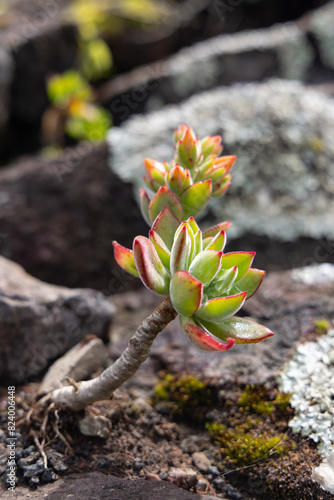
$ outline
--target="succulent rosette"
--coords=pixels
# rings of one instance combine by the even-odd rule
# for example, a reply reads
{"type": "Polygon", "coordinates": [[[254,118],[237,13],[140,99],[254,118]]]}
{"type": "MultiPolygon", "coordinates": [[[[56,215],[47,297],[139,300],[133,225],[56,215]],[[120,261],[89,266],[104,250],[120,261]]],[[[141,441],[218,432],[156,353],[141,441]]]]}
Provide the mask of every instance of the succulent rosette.
{"type": "Polygon", "coordinates": [[[219,196],[225,193],[230,184],[231,176],[230,171],[236,159],[236,156],[228,156],[218,157],[222,150],[220,136],[209,136],[201,140],[195,136],[194,130],[182,124],[174,133],[175,149],[175,158],[169,163],[162,163],[149,158],[144,159],[147,176],[144,180],[148,188],[156,193],[152,200],[145,189],[140,190],[140,202],[142,214],[147,223],[151,226],[158,214],[157,209],[164,206],[173,207],[172,213],[180,222],[191,216],[196,217],[206,206],[211,196],[219,196]]]}
{"type": "Polygon", "coordinates": [[[155,219],[148,238],[141,236],[135,237],[132,250],[124,248],[118,242],[113,242],[116,261],[123,269],[140,278],[145,286],[158,294],[170,296],[173,306],[179,315],[182,327],[187,335],[199,348],[209,351],[227,350],[237,343],[251,343],[258,342],[273,335],[269,329],[247,318],[234,316],[246,300],[254,294],[262,282],[265,272],[251,267],[255,252],[238,252],[224,253],[226,238],[225,231],[231,223],[226,222],[215,226],[202,233],[192,216],[180,224],[171,210],[166,205],[155,219]]]}

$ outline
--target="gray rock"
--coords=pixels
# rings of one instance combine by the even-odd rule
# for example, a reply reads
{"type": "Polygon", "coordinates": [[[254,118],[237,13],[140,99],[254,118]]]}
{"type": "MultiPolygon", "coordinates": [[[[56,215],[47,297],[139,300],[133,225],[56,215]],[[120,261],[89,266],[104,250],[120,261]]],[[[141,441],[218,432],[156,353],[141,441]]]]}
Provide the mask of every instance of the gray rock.
{"type": "Polygon", "coordinates": [[[193,470],[188,468],[182,469],[173,467],[169,469],[167,476],[167,481],[181,488],[188,490],[192,487],[196,485],[198,481],[197,477],[197,473],[193,470]]]}
{"type": "Polygon", "coordinates": [[[49,392],[64,385],[68,385],[67,376],[75,381],[83,380],[91,376],[93,372],[101,368],[105,368],[108,364],[109,358],[107,349],[101,339],[93,338],[94,339],[85,339],[71,349],[63,356],[51,365],[44,377],[39,388],[39,394],[44,394],[49,392]]]}
{"type": "Polygon", "coordinates": [[[23,160],[6,168],[0,169],[0,254],[20,264],[31,274],[44,281],[71,287],[88,287],[98,289],[109,295],[122,292],[135,283],[139,284],[139,280],[125,272],[114,262],[112,242],[114,239],[128,247],[132,245],[133,238],[138,234],[146,234],[147,227],[132,196],[131,186],[125,184],[109,169],[107,148],[105,144],[95,145],[86,143],[64,151],[61,157],[51,162],[41,159],[23,160]]]}
{"type": "Polygon", "coordinates": [[[98,416],[88,415],[79,421],[79,428],[82,434],[87,436],[91,436],[103,438],[107,438],[110,433],[111,429],[111,423],[109,419],[103,416],[98,416]]]}
{"type": "MultiPolygon", "coordinates": [[[[55,482],[41,487],[36,491],[32,493],[28,488],[20,486],[16,487],[16,494],[24,498],[29,498],[33,496],[34,500],[41,500],[45,498],[49,500],[62,500],[65,498],[79,498],[83,500],[91,500],[94,498],[101,500],[109,500],[113,499],[122,500],[205,500],[210,497],[203,496],[199,494],[193,494],[177,487],[164,481],[128,480],[97,472],[82,473],[72,474],[55,482]]],[[[3,489],[0,497],[4,499],[13,499],[13,493],[3,489]]]]}
{"type": "Polygon", "coordinates": [[[0,47],[0,155],[3,143],[2,138],[6,127],[9,114],[10,97],[9,93],[13,75],[13,62],[11,56],[4,49],[0,47]]]}
{"type": "Polygon", "coordinates": [[[46,453],[47,458],[50,465],[55,472],[65,472],[69,467],[67,462],[63,454],[59,453],[52,449],[48,449],[46,453]]]}
{"type": "Polygon", "coordinates": [[[23,382],[27,377],[35,376],[48,366],[50,361],[61,355],[83,338],[86,334],[93,333],[100,337],[107,337],[110,322],[115,310],[115,306],[101,294],[93,290],[69,289],[44,283],[30,276],[18,265],[0,256],[0,321],[2,325],[1,336],[0,375],[13,382],[23,382]]]}
{"type": "Polygon", "coordinates": [[[209,224],[229,219],[234,222],[228,234],[232,238],[251,233],[285,241],[293,241],[300,237],[319,238],[323,237],[334,238],[333,218],[334,214],[334,180],[332,166],[334,159],[333,137],[334,131],[334,104],[332,100],[295,82],[279,81],[270,81],[264,84],[244,84],[200,94],[177,106],[172,106],[144,117],[134,117],[119,128],[112,129],[107,139],[112,150],[112,169],[127,181],[131,181],[137,190],[143,168],[143,157],[150,157],[160,161],[172,159],[172,131],[183,122],[193,127],[199,136],[222,134],[226,154],[237,154],[238,160],[234,167],[232,184],[224,198],[211,200],[209,224]]]}
{"type": "Polygon", "coordinates": [[[204,473],[208,472],[209,468],[210,468],[211,462],[203,452],[196,452],[192,454],[192,461],[195,466],[202,472],[204,473]]]}

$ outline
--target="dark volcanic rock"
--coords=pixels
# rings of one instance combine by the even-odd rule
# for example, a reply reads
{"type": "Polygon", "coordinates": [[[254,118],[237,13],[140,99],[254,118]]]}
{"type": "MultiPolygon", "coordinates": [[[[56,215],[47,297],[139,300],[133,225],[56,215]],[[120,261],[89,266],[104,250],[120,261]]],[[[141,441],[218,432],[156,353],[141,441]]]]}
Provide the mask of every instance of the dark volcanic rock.
{"type": "MultiPolygon", "coordinates": [[[[106,500],[200,500],[208,498],[199,494],[193,494],[164,481],[128,480],[112,476],[108,476],[98,472],[93,472],[81,474],[77,473],[63,478],[55,483],[40,488],[34,494],[35,500],[46,498],[45,494],[49,500],[62,500],[70,497],[91,500],[93,499],[106,500]]],[[[7,498],[8,492],[3,494],[3,498],[7,498]]],[[[17,490],[24,490],[24,488],[17,488],[17,490]]]]}
{"type": "Polygon", "coordinates": [[[136,280],[116,266],[113,256],[112,240],[116,239],[124,246],[131,246],[134,237],[138,234],[147,234],[148,229],[133,198],[131,186],[124,183],[111,171],[107,163],[108,159],[107,147],[103,144],[96,146],[88,144],[66,151],[60,159],[50,162],[40,159],[23,161],[0,172],[0,201],[1,205],[0,222],[0,253],[22,265],[28,272],[42,280],[66,286],[89,287],[104,290],[108,294],[123,291],[136,280]]]}
{"type": "Polygon", "coordinates": [[[19,266],[5,259],[0,256],[0,313],[1,335],[0,375],[11,382],[22,382],[27,377],[37,375],[48,365],[49,361],[56,358],[82,339],[86,335],[92,333],[101,337],[106,337],[115,308],[102,294],[92,290],[72,290],[43,283],[30,276],[19,266]]]}

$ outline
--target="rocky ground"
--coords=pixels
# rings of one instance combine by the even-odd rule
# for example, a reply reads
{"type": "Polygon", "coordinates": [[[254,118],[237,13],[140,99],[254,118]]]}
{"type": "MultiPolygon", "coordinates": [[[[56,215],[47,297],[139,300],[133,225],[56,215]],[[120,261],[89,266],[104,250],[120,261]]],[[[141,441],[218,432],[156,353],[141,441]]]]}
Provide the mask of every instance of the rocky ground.
{"type": "MultiPolygon", "coordinates": [[[[257,295],[245,306],[245,313],[270,326],[276,333],[272,339],[253,346],[238,346],[223,354],[201,353],[188,342],[175,319],[155,341],[149,358],[133,378],[108,401],[97,403],[82,412],[74,413],[53,405],[47,408],[39,406],[36,400],[39,385],[38,381],[17,388],[17,432],[16,455],[19,483],[14,497],[56,498],[74,491],[78,498],[111,498],[119,500],[127,498],[196,499],[214,497],[236,499],[262,499],[269,498],[328,499],[332,496],[310,479],[311,470],[321,462],[315,443],[310,439],[293,433],[288,424],[294,414],[288,400],[278,389],[277,376],[300,342],[316,340],[326,332],[334,318],[331,304],[333,292],[333,266],[325,265],[313,271],[276,273],[269,274],[257,295]]],[[[115,359],[126,345],[131,333],[159,301],[158,297],[145,290],[113,296],[117,311],[110,330],[110,341],[107,345],[110,360],[115,359]]],[[[6,389],[1,390],[1,450],[2,498],[10,498],[14,494],[5,490],[6,466],[6,389]]]]}

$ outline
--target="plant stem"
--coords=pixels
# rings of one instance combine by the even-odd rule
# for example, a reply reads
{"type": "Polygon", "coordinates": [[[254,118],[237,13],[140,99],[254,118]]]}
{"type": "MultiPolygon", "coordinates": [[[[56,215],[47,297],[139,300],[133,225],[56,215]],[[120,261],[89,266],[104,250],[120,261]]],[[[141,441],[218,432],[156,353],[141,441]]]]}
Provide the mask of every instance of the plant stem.
{"type": "Polygon", "coordinates": [[[165,327],[169,323],[178,315],[170,301],[169,297],[165,297],[159,305],[149,317],[144,320],[130,340],[122,355],[97,378],[80,382],[78,388],[71,386],[66,386],[54,391],[41,400],[41,403],[45,401],[65,404],[68,408],[77,411],[82,409],[88,405],[101,400],[110,399],[113,392],[134,374],[143,362],[147,359],[151,345],[156,337],[165,327]]]}

